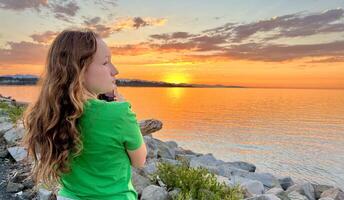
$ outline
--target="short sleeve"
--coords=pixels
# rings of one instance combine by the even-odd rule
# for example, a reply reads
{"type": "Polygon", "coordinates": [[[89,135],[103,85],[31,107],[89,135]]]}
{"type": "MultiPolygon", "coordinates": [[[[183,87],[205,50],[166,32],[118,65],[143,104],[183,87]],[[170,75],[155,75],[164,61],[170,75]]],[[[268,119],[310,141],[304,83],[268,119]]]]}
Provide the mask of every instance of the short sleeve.
{"type": "Polygon", "coordinates": [[[143,143],[144,142],[143,138],[138,121],[137,122],[136,114],[132,111],[131,106],[131,105],[128,101],[127,104],[128,105],[125,109],[123,117],[123,121],[124,123],[122,124],[123,130],[123,143],[126,149],[131,150],[135,150],[139,148],[143,143]]]}

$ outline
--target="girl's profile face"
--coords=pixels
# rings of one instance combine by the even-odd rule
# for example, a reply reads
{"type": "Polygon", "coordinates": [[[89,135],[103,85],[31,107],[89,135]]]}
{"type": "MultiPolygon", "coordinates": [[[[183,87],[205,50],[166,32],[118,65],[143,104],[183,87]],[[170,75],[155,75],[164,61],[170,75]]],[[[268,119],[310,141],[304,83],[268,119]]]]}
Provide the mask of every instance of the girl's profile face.
{"type": "Polygon", "coordinates": [[[97,49],[91,64],[87,68],[85,74],[85,83],[88,90],[98,95],[99,94],[107,93],[113,91],[117,87],[115,83],[115,77],[119,72],[111,62],[111,51],[103,40],[97,37],[97,49]]]}

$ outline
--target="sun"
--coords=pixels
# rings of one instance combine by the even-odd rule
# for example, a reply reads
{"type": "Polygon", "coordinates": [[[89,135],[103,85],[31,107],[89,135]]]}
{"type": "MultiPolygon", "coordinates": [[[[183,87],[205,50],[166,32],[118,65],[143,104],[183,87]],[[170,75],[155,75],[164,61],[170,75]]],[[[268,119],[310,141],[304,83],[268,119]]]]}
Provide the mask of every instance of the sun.
{"type": "Polygon", "coordinates": [[[167,74],[161,79],[165,82],[177,84],[182,83],[190,83],[190,76],[188,74],[184,73],[169,73],[167,74]]]}

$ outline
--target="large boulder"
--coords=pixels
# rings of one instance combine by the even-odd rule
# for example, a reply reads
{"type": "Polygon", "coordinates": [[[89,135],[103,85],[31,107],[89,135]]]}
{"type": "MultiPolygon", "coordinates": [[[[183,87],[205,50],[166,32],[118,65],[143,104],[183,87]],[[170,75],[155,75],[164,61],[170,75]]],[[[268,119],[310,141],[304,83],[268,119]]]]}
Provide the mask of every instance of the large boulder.
{"type": "Polygon", "coordinates": [[[143,120],[139,121],[139,124],[141,132],[143,136],[149,135],[161,129],[163,125],[161,121],[154,119],[146,119],[148,120],[143,120]]]}
{"type": "Polygon", "coordinates": [[[263,194],[261,195],[256,196],[249,198],[244,199],[246,200],[280,200],[280,198],[279,198],[273,194],[263,194]]]}
{"type": "Polygon", "coordinates": [[[12,145],[16,143],[15,142],[23,137],[25,131],[23,125],[19,124],[17,124],[17,126],[11,129],[6,132],[5,133],[3,137],[4,137],[7,143],[8,144],[12,145]]]}
{"type": "Polygon", "coordinates": [[[288,188],[286,192],[289,194],[294,191],[295,191],[300,194],[305,196],[310,200],[315,200],[315,195],[314,188],[312,184],[308,182],[300,182],[288,188]]]}
{"type": "Polygon", "coordinates": [[[279,183],[279,182],[275,176],[270,173],[256,173],[248,172],[250,173],[246,173],[239,175],[241,176],[248,179],[257,180],[263,183],[264,186],[269,189],[275,187],[281,187],[279,183]]]}
{"type": "Polygon", "coordinates": [[[256,166],[250,163],[241,161],[237,161],[233,162],[227,162],[223,164],[220,165],[225,165],[229,167],[233,167],[236,168],[250,172],[255,172],[256,168],[256,166]]]}
{"type": "Polygon", "coordinates": [[[139,195],[142,194],[143,189],[150,185],[151,185],[151,183],[149,179],[143,176],[136,172],[136,170],[132,170],[132,183],[135,189],[138,193],[139,195]]]}
{"type": "Polygon", "coordinates": [[[287,190],[290,186],[294,185],[294,183],[291,177],[287,176],[285,177],[278,178],[278,180],[283,190],[287,190]]]}
{"type": "Polygon", "coordinates": [[[296,191],[291,191],[293,192],[288,193],[288,198],[291,200],[307,200],[309,199],[305,196],[301,194],[296,191]]]}
{"type": "Polygon", "coordinates": [[[254,180],[251,180],[244,182],[240,185],[241,187],[246,189],[249,193],[255,195],[259,195],[264,193],[264,186],[260,181],[254,180]]]}
{"type": "Polygon", "coordinates": [[[141,200],[167,200],[169,196],[167,190],[166,192],[165,188],[154,185],[151,185],[147,187],[142,191],[141,200]]]}
{"type": "Polygon", "coordinates": [[[17,146],[12,147],[8,148],[8,151],[14,160],[17,162],[21,161],[25,159],[27,154],[27,150],[23,147],[17,146]]]}
{"type": "Polygon", "coordinates": [[[344,200],[344,193],[341,189],[337,188],[332,188],[330,189],[329,189],[325,191],[321,194],[321,198],[332,198],[334,200],[344,200]]]}

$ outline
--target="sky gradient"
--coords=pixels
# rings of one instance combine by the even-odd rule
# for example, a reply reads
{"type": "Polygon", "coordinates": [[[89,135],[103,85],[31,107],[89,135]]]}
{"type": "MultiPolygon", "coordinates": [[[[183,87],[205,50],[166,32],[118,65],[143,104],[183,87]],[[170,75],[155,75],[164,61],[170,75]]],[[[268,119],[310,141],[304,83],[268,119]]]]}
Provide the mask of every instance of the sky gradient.
{"type": "Polygon", "coordinates": [[[31,74],[40,75],[43,70],[46,53],[50,43],[57,34],[64,29],[76,27],[93,29],[103,37],[112,51],[112,62],[119,70],[118,78],[130,78],[177,83],[200,83],[234,85],[250,87],[313,88],[344,88],[344,0],[304,0],[300,1],[274,0],[236,0],[226,1],[194,0],[156,1],[151,0],[141,1],[135,0],[101,1],[85,0],[81,1],[43,0],[33,0],[28,3],[21,0],[0,0],[0,75],[9,74],[31,74]]]}

